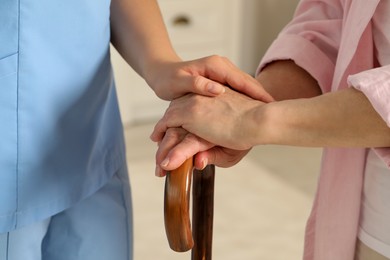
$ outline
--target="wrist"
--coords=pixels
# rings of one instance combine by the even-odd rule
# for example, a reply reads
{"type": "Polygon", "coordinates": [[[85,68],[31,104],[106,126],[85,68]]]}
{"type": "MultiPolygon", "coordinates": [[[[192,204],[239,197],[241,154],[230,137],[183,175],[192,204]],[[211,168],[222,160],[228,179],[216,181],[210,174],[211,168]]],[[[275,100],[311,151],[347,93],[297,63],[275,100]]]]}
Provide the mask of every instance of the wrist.
{"type": "Polygon", "coordinates": [[[254,138],[251,142],[255,145],[280,144],[288,144],[288,137],[285,135],[289,134],[288,131],[284,131],[289,128],[289,119],[286,119],[286,113],[288,113],[286,104],[284,104],[289,102],[283,101],[273,102],[261,105],[256,110],[252,122],[253,128],[255,131],[251,134],[254,138]]]}
{"type": "Polygon", "coordinates": [[[172,55],[168,57],[161,57],[157,59],[152,59],[147,62],[143,67],[142,76],[146,82],[149,86],[159,98],[166,100],[172,100],[172,94],[173,90],[169,89],[177,82],[172,82],[175,72],[175,65],[182,61],[177,55],[172,55]]]}
{"type": "Polygon", "coordinates": [[[242,119],[246,122],[247,130],[243,137],[244,138],[246,137],[250,139],[247,142],[250,147],[258,145],[272,144],[272,128],[271,124],[272,118],[271,113],[273,113],[270,105],[271,103],[267,104],[261,103],[251,110],[246,119],[242,119]]]}
{"type": "MultiPolygon", "coordinates": [[[[169,53],[162,55],[149,55],[150,57],[149,58],[145,58],[142,64],[140,73],[146,82],[151,83],[155,83],[159,81],[161,76],[165,76],[163,75],[166,74],[166,68],[173,64],[177,63],[182,61],[178,55],[172,50],[172,53],[168,54],[169,53]]],[[[152,88],[155,86],[151,86],[152,88]]]]}
{"type": "Polygon", "coordinates": [[[329,104],[322,106],[320,105],[317,97],[313,98],[308,98],[288,100],[270,103],[266,105],[262,114],[262,118],[257,118],[261,121],[262,135],[262,144],[290,145],[293,146],[318,147],[329,146],[334,142],[335,128],[332,124],[333,116],[329,117],[327,111],[331,110],[329,104]]]}

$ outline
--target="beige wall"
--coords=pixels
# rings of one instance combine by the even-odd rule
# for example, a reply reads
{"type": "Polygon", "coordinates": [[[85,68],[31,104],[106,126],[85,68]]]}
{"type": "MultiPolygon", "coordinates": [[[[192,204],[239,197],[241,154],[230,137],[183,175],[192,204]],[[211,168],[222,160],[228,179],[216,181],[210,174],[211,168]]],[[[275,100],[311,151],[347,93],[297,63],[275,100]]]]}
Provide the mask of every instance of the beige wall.
{"type": "Polygon", "coordinates": [[[242,46],[242,57],[241,68],[249,73],[253,73],[255,70],[261,58],[269,46],[283,27],[291,20],[297,4],[300,0],[242,0],[244,5],[243,8],[243,15],[242,46]]]}

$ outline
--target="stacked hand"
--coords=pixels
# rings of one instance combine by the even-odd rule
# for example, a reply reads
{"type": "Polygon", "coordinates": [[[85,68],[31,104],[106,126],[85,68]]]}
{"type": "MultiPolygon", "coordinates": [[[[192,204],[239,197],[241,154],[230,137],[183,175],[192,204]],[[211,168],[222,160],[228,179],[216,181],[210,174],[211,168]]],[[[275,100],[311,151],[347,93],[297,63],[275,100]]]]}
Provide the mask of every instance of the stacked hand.
{"type": "Polygon", "coordinates": [[[248,96],[258,100],[263,100],[267,102],[274,100],[263,88],[256,79],[238,69],[235,65],[225,58],[220,56],[210,56],[205,58],[189,61],[182,61],[178,58],[174,60],[153,62],[151,66],[146,69],[144,77],[148,83],[152,88],[158,97],[165,100],[171,100],[176,99],[188,93],[193,93],[208,96],[217,96],[225,92],[225,86],[229,86],[239,92],[244,93],[248,96]]]}
{"type": "MultiPolygon", "coordinates": [[[[189,94],[172,101],[164,116],[156,125],[151,137],[152,140],[159,143],[159,147],[156,156],[157,167],[156,172],[156,176],[165,176],[165,171],[169,171],[177,168],[188,158],[195,155],[195,160],[194,164],[197,169],[202,169],[208,164],[214,164],[221,167],[228,167],[233,165],[240,161],[249,151],[254,144],[253,138],[259,133],[256,122],[258,108],[264,106],[264,102],[253,99],[228,88],[227,87],[223,94],[213,97],[194,94],[189,94]]],[[[257,83],[259,89],[262,89],[261,85],[257,83]]]]}

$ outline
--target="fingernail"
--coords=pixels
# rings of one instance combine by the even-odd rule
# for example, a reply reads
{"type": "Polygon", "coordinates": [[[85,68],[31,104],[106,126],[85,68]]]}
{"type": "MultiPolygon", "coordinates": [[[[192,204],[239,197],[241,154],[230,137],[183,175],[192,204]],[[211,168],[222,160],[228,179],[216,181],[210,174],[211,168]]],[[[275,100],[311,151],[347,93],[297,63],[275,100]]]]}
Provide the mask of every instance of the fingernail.
{"type": "Polygon", "coordinates": [[[156,166],[155,171],[155,176],[158,177],[162,177],[162,171],[160,167],[158,166],[156,166]]]}
{"type": "Polygon", "coordinates": [[[205,169],[208,163],[207,159],[204,159],[202,162],[202,170],[205,169]]]}
{"type": "Polygon", "coordinates": [[[167,167],[169,163],[169,158],[167,158],[163,160],[160,165],[163,167],[167,167]]]}
{"type": "Polygon", "coordinates": [[[209,93],[217,95],[221,94],[225,92],[225,88],[222,86],[218,84],[211,82],[212,83],[208,83],[207,89],[209,93]]]}

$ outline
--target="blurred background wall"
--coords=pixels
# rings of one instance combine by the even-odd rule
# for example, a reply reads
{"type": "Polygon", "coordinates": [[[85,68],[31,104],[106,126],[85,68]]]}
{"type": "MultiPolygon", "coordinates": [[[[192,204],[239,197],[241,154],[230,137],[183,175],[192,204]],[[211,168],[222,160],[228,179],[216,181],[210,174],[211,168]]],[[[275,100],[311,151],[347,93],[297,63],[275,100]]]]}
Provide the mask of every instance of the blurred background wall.
{"type": "Polygon", "coordinates": [[[277,36],[280,31],[291,19],[299,0],[238,0],[242,2],[242,26],[241,33],[242,37],[240,55],[240,68],[249,73],[253,74],[261,58],[264,54],[268,47],[277,36]]]}
{"type": "MultiPolygon", "coordinates": [[[[158,0],[174,47],[183,59],[193,59],[214,54],[225,56],[232,60],[237,66],[249,74],[253,75],[261,58],[278,33],[291,18],[299,0],[158,0]]],[[[124,125],[146,122],[159,118],[164,112],[167,102],[159,100],[140,77],[125,63],[116,51],[112,47],[112,59],[114,67],[122,117],[124,125]]]]}

